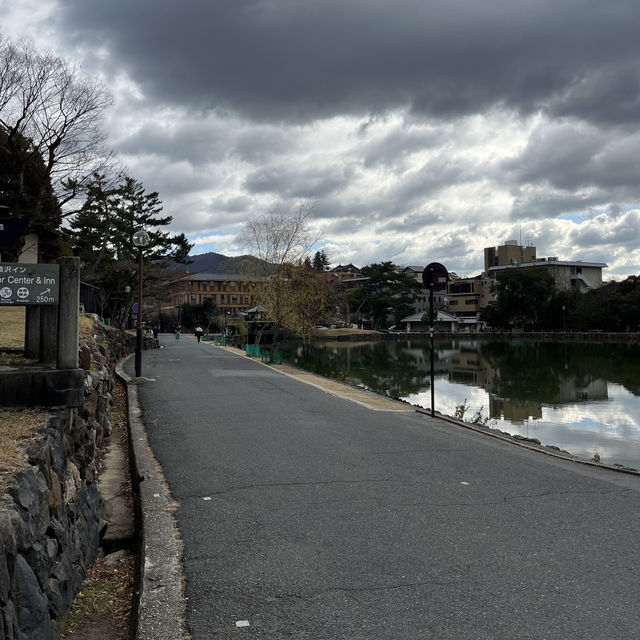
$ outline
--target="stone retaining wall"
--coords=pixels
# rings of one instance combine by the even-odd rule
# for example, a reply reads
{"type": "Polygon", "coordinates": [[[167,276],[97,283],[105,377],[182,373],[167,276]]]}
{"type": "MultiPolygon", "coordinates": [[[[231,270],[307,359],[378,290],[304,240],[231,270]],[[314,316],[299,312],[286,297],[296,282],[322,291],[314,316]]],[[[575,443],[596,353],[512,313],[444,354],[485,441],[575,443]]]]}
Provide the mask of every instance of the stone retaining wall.
{"type": "Polygon", "coordinates": [[[84,405],[76,409],[59,409],[51,412],[46,426],[37,430],[37,439],[24,450],[29,467],[18,475],[0,499],[0,637],[9,640],[51,640],[59,638],[58,620],[69,608],[84,579],[88,567],[96,557],[100,544],[101,508],[98,492],[97,477],[101,454],[111,430],[108,412],[114,380],[114,363],[135,349],[135,337],[103,326],[96,316],[89,316],[90,331],[84,331],[79,346],[79,367],[84,370],[84,405]]]}

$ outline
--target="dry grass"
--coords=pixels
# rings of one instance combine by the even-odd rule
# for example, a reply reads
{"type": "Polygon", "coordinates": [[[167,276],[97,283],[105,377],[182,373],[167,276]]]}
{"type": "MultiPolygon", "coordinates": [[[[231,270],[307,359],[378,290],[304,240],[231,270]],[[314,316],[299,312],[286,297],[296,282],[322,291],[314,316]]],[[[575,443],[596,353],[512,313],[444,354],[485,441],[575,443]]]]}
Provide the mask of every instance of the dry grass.
{"type": "Polygon", "coordinates": [[[16,347],[23,348],[24,346],[26,307],[22,306],[5,306],[0,308],[0,346],[5,347],[16,347]]]}
{"type": "Polygon", "coordinates": [[[85,314],[81,314],[79,320],[79,332],[80,336],[87,339],[91,338],[94,334],[94,322],[93,318],[85,314]]]}
{"type": "Polygon", "coordinates": [[[369,330],[349,328],[341,328],[339,329],[334,329],[318,330],[314,331],[314,336],[325,337],[355,336],[371,337],[380,335],[380,332],[373,330],[369,330]]]}
{"type": "Polygon", "coordinates": [[[4,489],[16,473],[28,466],[27,460],[22,450],[25,445],[35,440],[35,429],[46,426],[49,416],[49,412],[29,409],[30,410],[0,410],[0,489],[4,489]]]}

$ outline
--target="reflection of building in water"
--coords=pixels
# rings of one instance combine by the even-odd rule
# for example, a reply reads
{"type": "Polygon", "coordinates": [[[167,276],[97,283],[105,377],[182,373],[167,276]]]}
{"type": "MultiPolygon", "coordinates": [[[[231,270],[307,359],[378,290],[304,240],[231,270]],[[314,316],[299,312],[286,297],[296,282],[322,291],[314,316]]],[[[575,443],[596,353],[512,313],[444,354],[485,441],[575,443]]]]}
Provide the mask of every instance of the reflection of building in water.
{"type": "Polygon", "coordinates": [[[608,388],[607,381],[603,379],[586,380],[578,380],[574,377],[567,377],[560,380],[560,388],[558,393],[552,402],[560,404],[571,402],[593,400],[603,400],[608,399],[608,388]]]}
{"type": "Polygon", "coordinates": [[[474,345],[467,347],[461,345],[460,349],[455,352],[450,354],[448,359],[449,367],[449,380],[456,383],[474,386],[482,387],[488,390],[488,386],[495,375],[495,370],[491,367],[486,359],[482,358],[478,347],[474,345]]]}
{"type": "Polygon", "coordinates": [[[568,371],[561,374],[553,391],[549,390],[534,400],[519,396],[531,395],[524,387],[518,394],[518,387],[514,385],[510,390],[511,397],[503,397],[498,391],[505,386],[499,383],[501,375],[510,378],[510,374],[498,365],[497,370],[481,353],[478,345],[474,343],[460,343],[457,348],[440,354],[440,365],[446,364],[449,382],[482,388],[489,393],[489,409],[491,418],[504,418],[514,423],[522,423],[530,418],[537,419],[542,418],[542,405],[558,405],[597,400],[606,400],[608,396],[607,380],[601,379],[592,379],[588,377],[571,375],[568,371]]]}
{"type": "Polygon", "coordinates": [[[490,393],[489,396],[489,414],[491,418],[503,418],[514,424],[521,424],[531,418],[538,419],[542,418],[542,404],[536,401],[513,399],[507,399],[501,398],[490,393]]]}
{"type": "Polygon", "coordinates": [[[498,418],[502,417],[514,423],[521,423],[531,418],[537,419],[542,417],[542,404],[552,405],[573,404],[588,401],[608,399],[608,390],[607,381],[603,379],[598,379],[587,381],[582,380],[578,381],[575,377],[567,377],[560,380],[558,393],[551,398],[541,398],[541,402],[514,398],[510,399],[502,398],[489,392],[489,406],[491,418],[498,418]]]}

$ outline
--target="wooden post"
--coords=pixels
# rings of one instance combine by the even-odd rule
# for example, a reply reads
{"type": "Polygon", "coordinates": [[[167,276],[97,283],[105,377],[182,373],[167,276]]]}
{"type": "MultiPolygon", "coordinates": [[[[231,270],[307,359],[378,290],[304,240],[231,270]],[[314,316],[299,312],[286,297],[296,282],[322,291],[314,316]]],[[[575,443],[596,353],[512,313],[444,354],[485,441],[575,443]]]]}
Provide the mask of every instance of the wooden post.
{"type": "Polygon", "coordinates": [[[59,317],[58,319],[59,310],[57,306],[48,305],[40,307],[40,360],[46,364],[57,364],[58,354],[58,337],[59,317]]]}
{"type": "Polygon", "coordinates": [[[64,257],[57,260],[60,266],[60,283],[58,313],[58,332],[57,359],[56,364],[58,369],[75,369],[78,365],[79,325],[80,259],[64,257]]]}
{"type": "Polygon", "coordinates": [[[42,356],[41,351],[41,306],[26,306],[25,337],[25,345],[24,354],[26,358],[40,360],[42,356]]]}

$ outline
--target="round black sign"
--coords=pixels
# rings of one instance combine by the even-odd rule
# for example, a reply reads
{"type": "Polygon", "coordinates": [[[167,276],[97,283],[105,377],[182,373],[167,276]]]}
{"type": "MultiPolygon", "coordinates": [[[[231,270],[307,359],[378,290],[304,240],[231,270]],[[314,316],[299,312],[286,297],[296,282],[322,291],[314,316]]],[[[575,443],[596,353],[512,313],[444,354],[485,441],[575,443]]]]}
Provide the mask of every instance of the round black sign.
{"type": "Polygon", "coordinates": [[[422,277],[424,285],[427,289],[438,290],[446,289],[448,278],[448,273],[446,268],[442,264],[433,262],[427,265],[423,271],[422,277]]]}

